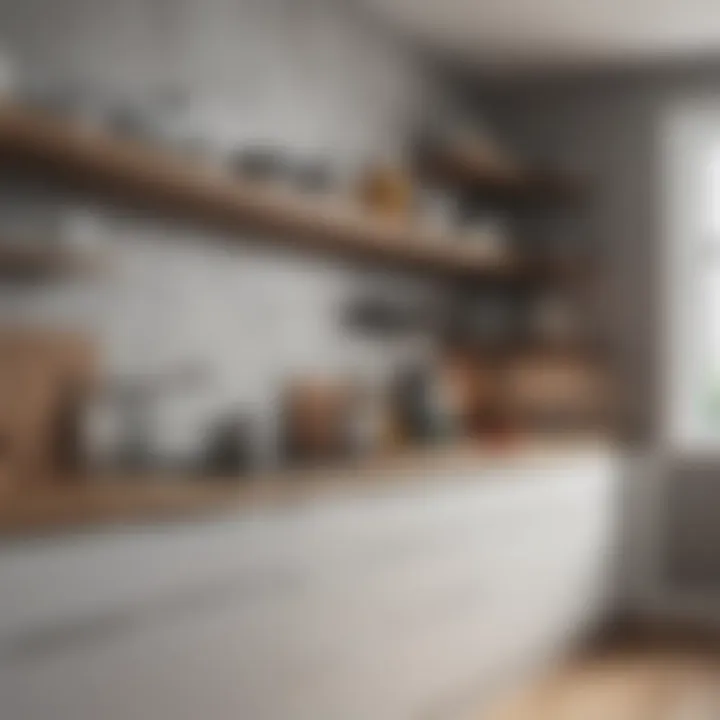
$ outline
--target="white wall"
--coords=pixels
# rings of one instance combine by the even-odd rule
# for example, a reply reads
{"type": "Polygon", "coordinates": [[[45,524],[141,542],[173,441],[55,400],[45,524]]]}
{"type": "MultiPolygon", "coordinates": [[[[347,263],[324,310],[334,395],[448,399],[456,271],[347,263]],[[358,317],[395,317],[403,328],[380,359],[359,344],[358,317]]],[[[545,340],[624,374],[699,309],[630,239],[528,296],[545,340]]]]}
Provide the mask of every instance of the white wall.
{"type": "MultiPolygon", "coordinates": [[[[299,153],[325,153],[342,173],[402,146],[424,109],[437,106],[437,83],[413,52],[343,0],[69,0],[4,2],[0,3],[0,44],[15,58],[21,83],[34,90],[65,86],[94,96],[142,99],[159,89],[188,94],[196,105],[197,123],[222,148],[272,141],[299,153]]],[[[131,372],[161,369],[196,358],[209,367],[214,381],[201,391],[159,406],[158,443],[169,457],[192,455],[208,418],[243,403],[254,413],[266,411],[287,372],[349,371],[383,376],[404,348],[377,347],[342,334],[336,314],[354,287],[368,284],[365,274],[347,272],[322,263],[280,257],[267,260],[261,251],[210,247],[211,234],[92,207],[84,231],[112,245],[111,268],[103,278],[70,287],[0,288],[0,318],[90,326],[99,336],[108,369],[131,372]]],[[[0,227],[41,236],[53,233],[57,216],[79,211],[38,191],[21,191],[6,185],[0,196],[0,227]]],[[[377,280],[395,285],[395,277],[377,280]]]]}
{"type": "Polygon", "coordinates": [[[208,0],[131,0],[121,3],[76,0],[13,2],[4,0],[0,8],[2,44],[16,57],[21,81],[33,87],[70,85],[91,91],[138,97],[155,90],[192,94],[206,116],[218,123],[217,133],[228,139],[278,140],[287,145],[313,150],[329,148],[336,154],[357,159],[404,138],[407,127],[424,98],[425,78],[410,50],[358,12],[345,0],[208,0]]]}

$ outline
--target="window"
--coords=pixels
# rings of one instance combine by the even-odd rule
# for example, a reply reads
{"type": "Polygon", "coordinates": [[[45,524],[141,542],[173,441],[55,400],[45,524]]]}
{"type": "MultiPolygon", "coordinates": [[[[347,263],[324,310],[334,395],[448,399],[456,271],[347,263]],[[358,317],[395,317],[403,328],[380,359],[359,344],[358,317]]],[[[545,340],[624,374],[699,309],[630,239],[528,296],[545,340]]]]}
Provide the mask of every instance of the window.
{"type": "Polygon", "coordinates": [[[665,241],[664,282],[666,358],[665,386],[668,390],[666,421],[668,440],[674,445],[686,449],[720,448],[720,101],[715,105],[687,108],[670,114],[663,128],[663,144],[665,152],[662,201],[665,241]]]}

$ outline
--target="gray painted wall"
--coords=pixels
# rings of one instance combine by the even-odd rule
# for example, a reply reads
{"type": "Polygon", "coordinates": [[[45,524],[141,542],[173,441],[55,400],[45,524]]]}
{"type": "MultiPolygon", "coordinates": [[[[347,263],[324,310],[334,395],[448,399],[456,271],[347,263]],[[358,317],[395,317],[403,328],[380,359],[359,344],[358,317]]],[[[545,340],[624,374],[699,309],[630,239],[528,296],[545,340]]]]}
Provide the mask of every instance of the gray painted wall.
{"type": "Polygon", "coordinates": [[[596,80],[585,83],[557,82],[541,87],[518,87],[498,96],[497,104],[493,104],[498,125],[520,155],[565,168],[569,171],[590,179],[592,194],[587,208],[578,215],[578,220],[559,229],[577,243],[591,242],[599,249],[605,266],[601,267],[604,295],[605,327],[612,338],[613,358],[622,383],[623,415],[632,434],[648,437],[654,433],[656,421],[654,343],[657,320],[655,316],[655,193],[656,121],[664,100],[631,83],[606,83],[596,80]]]}

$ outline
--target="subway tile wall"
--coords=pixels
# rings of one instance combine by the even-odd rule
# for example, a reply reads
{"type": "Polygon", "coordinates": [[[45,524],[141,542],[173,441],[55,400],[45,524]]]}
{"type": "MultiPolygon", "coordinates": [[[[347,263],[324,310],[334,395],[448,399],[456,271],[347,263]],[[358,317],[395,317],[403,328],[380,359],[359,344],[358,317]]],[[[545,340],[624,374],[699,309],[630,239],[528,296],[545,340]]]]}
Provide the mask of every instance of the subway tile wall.
{"type": "MultiPolygon", "coordinates": [[[[20,85],[38,93],[57,88],[136,101],[162,91],[192,98],[199,126],[207,130],[220,151],[257,142],[276,142],[299,153],[329,155],[341,174],[351,172],[369,159],[396,152],[410,136],[418,119],[451,104],[434,71],[416,52],[346,0],[128,0],[71,0],[0,2],[0,49],[13,60],[20,85]]],[[[43,188],[19,187],[11,180],[0,185],[0,228],[40,237],[82,220],[83,233],[109,247],[109,270],[82,282],[25,287],[0,285],[0,319],[86,327],[97,333],[106,367],[118,372],[162,371],[189,361],[208,367],[209,380],[194,391],[170,396],[156,406],[156,444],[167,457],[180,460],[193,455],[209,421],[219,413],[243,407],[259,418],[259,432],[271,445],[274,396],[288,372],[351,371],[380,377],[416,347],[415,343],[376,344],[346,335],[338,321],[338,308],[357,288],[373,283],[398,286],[398,279],[336,267],[329,263],[210,242],[221,238],[208,232],[104,208],[67,202],[43,188]]],[[[427,293],[421,282],[406,281],[409,292],[427,293]]]]}

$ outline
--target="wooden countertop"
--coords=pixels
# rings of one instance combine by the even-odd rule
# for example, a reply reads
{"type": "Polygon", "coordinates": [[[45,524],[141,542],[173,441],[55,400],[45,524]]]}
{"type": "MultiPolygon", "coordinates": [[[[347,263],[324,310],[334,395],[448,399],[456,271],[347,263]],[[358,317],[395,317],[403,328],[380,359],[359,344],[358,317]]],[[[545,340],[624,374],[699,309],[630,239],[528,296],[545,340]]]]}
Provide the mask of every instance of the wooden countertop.
{"type": "Polygon", "coordinates": [[[313,502],[323,497],[376,491],[398,483],[416,483],[420,473],[425,481],[437,472],[439,482],[447,472],[542,465],[547,462],[570,456],[580,456],[609,450],[610,446],[605,440],[590,439],[571,442],[534,442],[505,446],[474,443],[454,446],[419,449],[396,456],[375,458],[323,469],[299,470],[241,478],[199,478],[164,476],[116,476],[77,478],[60,485],[34,485],[0,494],[0,534],[10,535],[43,533],[94,526],[196,518],[224,513],[313,502]]]}

